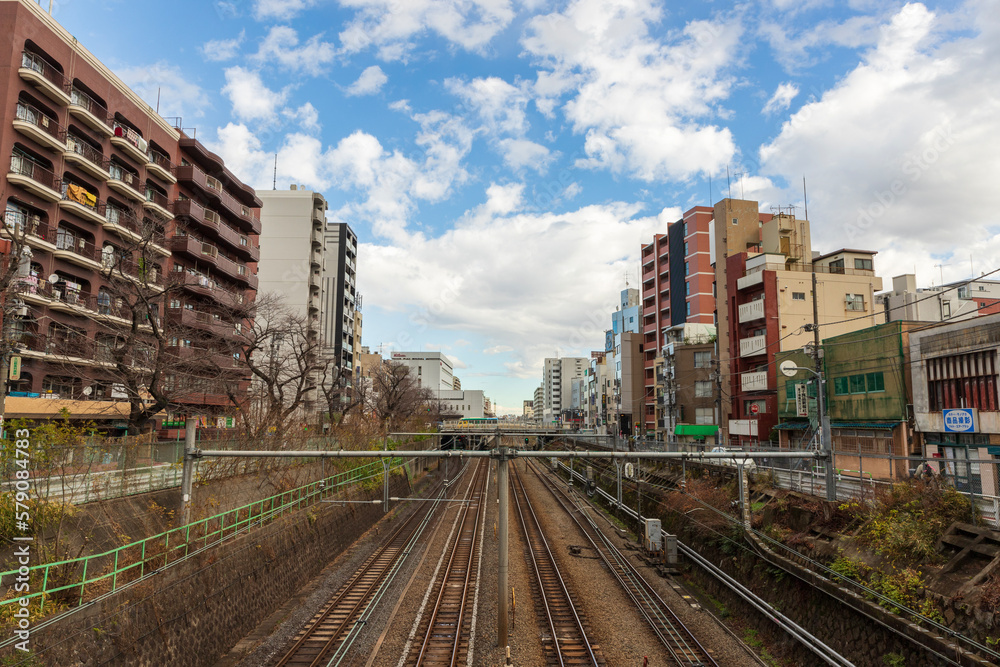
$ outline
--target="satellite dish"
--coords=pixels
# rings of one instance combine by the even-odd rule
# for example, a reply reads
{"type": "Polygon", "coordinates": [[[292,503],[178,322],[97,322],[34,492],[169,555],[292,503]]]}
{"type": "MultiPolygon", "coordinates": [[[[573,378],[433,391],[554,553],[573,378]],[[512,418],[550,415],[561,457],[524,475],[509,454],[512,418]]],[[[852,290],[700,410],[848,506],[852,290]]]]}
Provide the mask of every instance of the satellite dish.
{"type": "Polygon", "coordinates": [[[789,377],[794,377],[798,372],[798,368],[794,361],[789,359],[784,361],[779,365],[779,369],[784,376],[789,377]]]}
{"type": "Polygon", "coordinates": [[[51,283],[55,283],[60,281],[61,277],[57,274],[52,274],[48,276],[48,282],[51,283]]]}
{"type": "Polygon", "coordinates": [[[89,387],[85,387],[82,391],[83,396],[89,396],[91,395],[93,391],[92,387],[88,386],[89,387]]]}

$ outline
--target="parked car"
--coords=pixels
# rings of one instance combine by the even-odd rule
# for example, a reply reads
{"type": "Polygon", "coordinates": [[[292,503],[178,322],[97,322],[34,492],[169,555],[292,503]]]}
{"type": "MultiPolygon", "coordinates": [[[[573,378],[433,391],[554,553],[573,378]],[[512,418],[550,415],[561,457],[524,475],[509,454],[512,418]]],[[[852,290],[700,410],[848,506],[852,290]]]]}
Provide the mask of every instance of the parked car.
{"type": "Polygon", "coordinates": [[[728,453],[732,454],[732,458],[716,458],[707,460],[711,463],[730,466],[743,466],[747,472],[756,472],[757,466],[755,459],[742,456],[744,454],[743,450],[729,450],[724,447],[714,447],[711,453],[728,453]]]}

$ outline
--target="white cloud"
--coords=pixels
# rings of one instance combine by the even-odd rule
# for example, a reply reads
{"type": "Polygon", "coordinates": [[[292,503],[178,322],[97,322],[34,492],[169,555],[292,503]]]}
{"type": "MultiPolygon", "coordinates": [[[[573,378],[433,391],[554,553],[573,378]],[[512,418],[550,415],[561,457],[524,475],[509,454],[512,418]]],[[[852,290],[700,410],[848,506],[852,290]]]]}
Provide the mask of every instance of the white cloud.
{"type": "Polygon", "coordinates": [[[524,89],[516,87],[497,77],[475,78],[468,82],[457,79],[449,79],[445,81],[446,88],[474,110],[482,120],[487,130],[492,134],[508,134],[518,136],[523,135],[527,129],[526,108],[530,97],[524,89]]]}
{"type": "Polygon", "coordinates": [[[769,115],[788,109],[793,99],[798,95],[799,91],[798,87],[791,83],[782,83],[777,88],[762,110],[762,114],[769,115]]]}
{"type": "Polygon", "coordinates": [[[554,158],[549,149],[541,145],[525,139],[502,139],[498,143],[506,165],[515,170],[526,168],[530,168],[540,173],[544,173],[554,158]]]}
{"type": "Polygon", "coordinates": [[[349,96],[360,96],[374,94],[380,91],[383,86],[388,80],[388,78],[378,65],[374,65],[365,69],[356,81],[347,88],[346,93],[349,96]]]}
{"type": "Polygon", "coordinates": [[[762,173],[780,183],[794,184],[789,190],[772,192],[774,197],[796,197],[802,174],[808,175],[814,249],[829,250],[847,246],[879,250],[875,268],[887,276],[912,271],[916,263],[921,284],[940,281],[932,266],[945,260],[964,273],[970,249],[977,256],[976,262],[986,270],[1000,266],[1000,245],[995,234],[998,200],[995,173],[997,141],[1000,131],[1000,72],[994,64],[1000,59],[1000,25],[993,21],[989,3],[971,5],[966,34],[950,32],[956,28],[918,4],[904,5],[881,30],[878,44],[865,54],[860,64],[820,97],[802,107],[783,124],[780,134],[760,150],[762,173]],[[961,36],[942,41],[946,34],[961,36]]]}
{"type": "Polygon", "coordinates": [[[252,56],[251,60],[259,64],[276,64],[284,69],[296,72],[303,72],[315,76],[321,74],[324,70],[336,57],[336,50],[333,44],[322,40],[322,35],[315,35],[300,45],[297,31],[287,26],[273,26],[260,43],[257,53],[252,56]]]}
{"type": "Polygon", "coordinates": [[[254,0],[254,15],[257,20],[262,21],[271,19],[275,20],[284,21],[290,20],[303,11],[311,7],[315,4],[315,0],[254,0]]]}
{"type": "Polygon", "coordinates": [[[798,71],[814,64],[826,56],[826,47],[837,47],[858,48],[874,45],[879,39],[880,20],[878,16],[864,15],[850,17],[840,21],[826,20],[804,29],[800,17],[783,17],[787,24],[778,21],[762,20],[758,26],[757,31],[769,44],[777,61],[788,71],[798,71]]]}
{"type": "Polygon", "coordinates": [[[318,132],[321,128],[318,111],[310,102],[306,102],[301,106],[294,110],[288,109],[283,110],[283,115],[294,122],[298,123],[301,128],[308,132],[318,132]]]}
{"type": "MultiPolygon", "coordinates": [[[[419,235],[403,235],[390,245],[362,244],[359,280],[363,280],[367,294],[379,294],[379,309],[401,313],[408,325],[397,332],[383,332],[404,347],[429,328],[468,332],[490,341],[486,355],[505,354],[507,374],[519,377],[536,377],[542,358],[559,352],[584,354],[603,341],[617,293],[607,287],[620,284],[625,271],[637,265],[641,242],[663,227],[661,216],[639,217],[640,206],[618,203],[585,207],[558,215],[521,213],[516,204],[499,203],[515,194],[518,187],[492,185],[485,203],[450,230],[432,239],[419,235]],[[483,252],[483,248],[517,248],[519,252],[483,252]]],[[[675,220],[680,213],[670,210],[669,219],[675,220]]]]}
{"type": "Polygon", "coordinates": [[[220,62],[233,59],[238,53],[239,49],[245,38],[245,30],[243,30],[238,37],[227,40],[212,40],[205,43],[200,49],[205,58],[210,61],[220,62]]]}
{"type": "Polygon", "coordinates": [[[610,4],[600,0],[576,0],[563,12],[532,18],[522,43],[526,51],[537,59],[542,70],[534,91],[541,97],[537,103],[543,113],[551,112],[560,103],[575,132],[585,135],[586,157],[577,162],[578,166],[605,169],[628,174],[644,180],[686,179],[702,172],[714,173],[731,161],[736,149],[730,130],[709,124],[734,84],[728,70],[738,62],[742,28],[738,20],[693,21],[661,42],[649,35],[649,26],[662,20],[661,8],[650,0],[637,0],[631,3],[610,4]],[[556,100],[567,93],[573,96],[567,101],[556,100]]]}
{"type": "Polygon", "coordinates": [[[155,110],[158,106],[160,115],[166,117],[201,117],[210,103],[208,95],[175,65],[164,62],[159,62],[152,65],[129,67],[116,69],[118,76],[155,110]]]}
{"type": "Polygon", "coordinates": [[[479,51],[485,48],[492,38],[509,25],[515,15],[510,0],[409,0],[403,3],[392,0],[341,0],[341,5],[357,9],[357,15],[339,35],[345,51],[352,53],[372,47],[378,49],[379,57],[387,61],[404,60],[413,48],[415,39],[427,31],[432,32],[467,50],[479,51]]]}
{"type": "Polygon", "coordinates": [[[271,121],[275,119],[280,108],[287,98],[287,91],[277,92],[268,89],[264,84],[259,73],[236,66],[225,70],[226,84],[221,91],[230,99],[234,114],[238,120],[259,121],[271,121]]]}

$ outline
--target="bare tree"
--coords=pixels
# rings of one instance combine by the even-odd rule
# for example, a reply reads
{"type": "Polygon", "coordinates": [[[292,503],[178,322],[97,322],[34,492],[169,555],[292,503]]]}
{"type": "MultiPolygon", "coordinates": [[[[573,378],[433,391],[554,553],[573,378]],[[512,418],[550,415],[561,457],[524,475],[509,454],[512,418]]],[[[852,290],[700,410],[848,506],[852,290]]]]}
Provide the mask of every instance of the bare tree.
{"type": "Polygon", "coordinates": [[[338,426],[348,420],[354,413],[363,411],[364,403],[363,389],[359,387],[351,372],[343,367],[332,354],[323,354],[318,363],[317,383],[320,396],[319,424],[321,432],[327,422],[331,430],[336,430],[338,426]]]}
{"type": "Polygon", "coordinates": [[[277,295],[269,294],[261,297],[239,316],[246,326],[241,326],[237,334],[233,354],[250,378],[250,395],[243,394],[233,382],[227,383],[227,391],[232,405],[239,407],[244,429],[249,437],[258,437],[270,433],[284,434],[296,419],[306,422],[316,393],[321,347],[317,337],[311,334],[307,318],[290,312],[281,302],[277,295]]]}
{"type": "Polygon", "coordinates": [[[411,374],[409,368],[402,363],[389,361],[372,371],[367,399],[369,406],[390,432],[417,415],[422,410],[426,411],[434,399],[429,389],[421,388],[416,377],[411,374]]]}

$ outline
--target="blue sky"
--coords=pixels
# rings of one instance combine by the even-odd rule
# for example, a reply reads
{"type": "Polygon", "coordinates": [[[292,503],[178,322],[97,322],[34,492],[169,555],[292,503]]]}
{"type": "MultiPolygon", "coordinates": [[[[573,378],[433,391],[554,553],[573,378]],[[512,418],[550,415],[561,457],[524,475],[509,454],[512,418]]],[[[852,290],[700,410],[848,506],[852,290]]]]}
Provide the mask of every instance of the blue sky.
{"type": "Polygon", "coordinates": [[[161,2],[56,0],[54,16],[144,98],[165,116],[178,116],[247,183],[270,189],[276,152],[280,189],[296,182],[326,194],[330,219],[348,222],[359,236],[359,287],[364,296],[364,344],[384,350],[440,349],[454,359],[465,388],[482,388],[507,412],[517,412],[539,382],[543,357],[581,354],[600,348],[620,289],[637,283],[639,246],[693,205],[709,205],[727,193],[726,170],[732,174],[732,195],[761,200],[762,208],[802,204],[801,178],[807,177],[814,250],[877,249],[876,271],[885,278],[916,270],[920,284],[959,279],[1000,267],[998,164],[1000,141],[1000,5],[996,0],[925,4],[863,0],[664,3],[645,0],[547,2],[543,0],[256,0],[161,2]]]}

